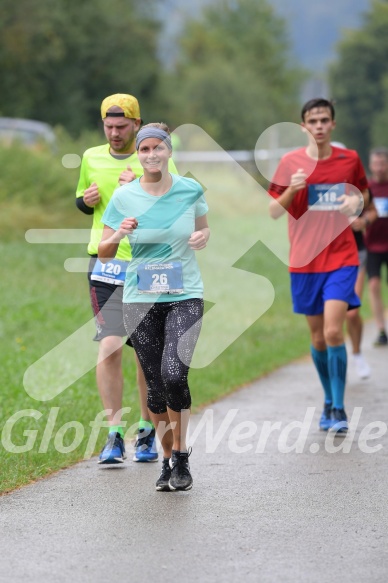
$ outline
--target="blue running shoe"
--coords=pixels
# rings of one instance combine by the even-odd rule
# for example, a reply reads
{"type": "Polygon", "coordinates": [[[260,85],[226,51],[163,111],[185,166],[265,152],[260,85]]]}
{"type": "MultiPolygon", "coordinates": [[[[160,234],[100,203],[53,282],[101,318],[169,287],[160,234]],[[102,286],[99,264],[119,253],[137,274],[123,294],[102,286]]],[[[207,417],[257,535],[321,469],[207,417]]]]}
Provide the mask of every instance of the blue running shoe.
{"type": "Polygon", "coordinates": [[[158,453],[156,448],[155,429],[153,428],[151,429],[139,429],[137,440],[135,444],[135,454],[132,461],[139,462],[156,462],[158,459],[158,453]]]}
{"type": "Polygon", "coordinates": [[[332,425],[329,430],[336,433],[336,435],[345,435],[348,431],[348,423],[346,414],[344,409],[340,409],[332,408],[332,425]]]}
{"type": "Polygon", "coordinates": [[[332,426],[333,423],[332,418],[332,403],[330,402],[325,402],[324,404],[324,408],[320,419],[319,426],[320,430],[324,431],[328,431],[332,426]]]}
{"type": "Polygon", "coordinates": [[[126,458],[124,441],[120,434],[115,432],[108,433],[107,441],[100,454],[98,464],[114,464],[123,463],[126,458]]]}

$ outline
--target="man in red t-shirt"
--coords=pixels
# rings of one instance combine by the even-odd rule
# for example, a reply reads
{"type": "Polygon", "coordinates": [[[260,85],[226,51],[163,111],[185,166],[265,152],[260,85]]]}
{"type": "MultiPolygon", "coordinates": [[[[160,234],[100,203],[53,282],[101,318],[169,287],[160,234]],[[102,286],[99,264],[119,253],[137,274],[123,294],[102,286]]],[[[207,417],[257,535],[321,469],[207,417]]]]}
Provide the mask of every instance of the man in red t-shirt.
{"type": "Polygon", "coordinates": [[[369,293],[371,306],[379,332],[375,345],[387,345],[388,341],[384,318],[384,307],[381,290],[381,270],[384,262],[388,268],[388,148],[375,148],[370,153],[369,166],[371,173],[371,179],[369,182],[369,187],[373,194],[375,206],[377,210],[378,218],[367,228],[365,236],[365,241],[368,253],[367,262],[367,271],[369,282],[369,293]]]}
{"type": "Polygon", "coordinates": [[[287,153],[281,160],[269,188],[269,194],[275,199],[269,204],[270,216],[277,218],[287,211],[289,228],[291,287],[294,312],[306,315],[311,335],[311,353],[325,393],[324,409],[320,421],[320,429],[342,434],[347,432],[348,426],[344,405],[347,359],[343,329],[347,310],[357,307],[361,304],[354,290],[358,265],[358,255],[356,243],[350,226],[351,217],[356,218],[369,200],[366,175],[357,153],[351,150],[331,146],[331,135],[336,124],[333,104],[325,99],[319,98],[308,101],[302,109],[302,129],[308,134],[308,146],[287,153]]]}

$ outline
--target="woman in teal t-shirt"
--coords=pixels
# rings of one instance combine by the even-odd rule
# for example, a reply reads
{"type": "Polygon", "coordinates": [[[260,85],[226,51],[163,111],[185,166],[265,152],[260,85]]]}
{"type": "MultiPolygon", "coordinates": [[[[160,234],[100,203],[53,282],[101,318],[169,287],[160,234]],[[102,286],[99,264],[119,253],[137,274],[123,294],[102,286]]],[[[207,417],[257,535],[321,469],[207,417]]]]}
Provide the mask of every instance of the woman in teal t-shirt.
{"type": "Polygon", "coordinates": [[[168,162],[172,155],[171,138],[167,125],[154,123],[144,126],[137,135],[136,146],[144,174],[141,178],[123,186],[116,190],[102,218],[104,225],[103,237],[99,246],[99,258],[103,263],[114,257],[120,241],[128,235],[132,250],[132,260],[129,264],[126,275],[123,304],[125,327],[138,356],[146,378],[148,389],[148,407],[162,445],[164,457],[161,474],[156,483],[156,490],[189,490],[192,486],[186,441],[191,402],[187,378],[194,349],[199,335],[203,313],[203,285],[195,253],[206,246],[210,234],[206,214],[208,210],[201,185],[192,179],[171,175],[168,170],[168,162]],[[169,424],[173,429],[165,429],[169,424]]]}

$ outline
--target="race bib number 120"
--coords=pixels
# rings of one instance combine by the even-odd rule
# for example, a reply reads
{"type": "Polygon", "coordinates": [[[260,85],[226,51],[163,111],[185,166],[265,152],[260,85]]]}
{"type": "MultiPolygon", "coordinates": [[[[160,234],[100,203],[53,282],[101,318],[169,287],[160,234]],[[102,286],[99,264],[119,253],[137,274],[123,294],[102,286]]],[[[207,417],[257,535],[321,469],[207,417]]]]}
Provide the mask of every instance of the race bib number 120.
{"type": "Polygon", "coordinates": [[[91,280],[100,281],[111,284],[123,286],[124,284],[127,266],[128,266],[128,262],[114,259],[104,264],[98,259],[97,259],[91,276],[91,280]]]}

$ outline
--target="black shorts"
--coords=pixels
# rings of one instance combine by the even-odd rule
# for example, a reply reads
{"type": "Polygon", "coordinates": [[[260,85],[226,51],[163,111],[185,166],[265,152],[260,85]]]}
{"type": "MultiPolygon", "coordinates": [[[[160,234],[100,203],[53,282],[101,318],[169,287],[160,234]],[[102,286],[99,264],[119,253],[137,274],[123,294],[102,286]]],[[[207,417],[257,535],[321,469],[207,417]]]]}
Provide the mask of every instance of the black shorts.
{"type": "Polygon", "coordinates": [[[123,319],[123,286],[119,286],[98,281],[91,280],[91,275],[96,261],[96,257],[91,257],[89,268],[88,277],[91,303],[96,325],[96,332],[95,341],[99,341],[106,337],[112,336],[127,337],[126,345],[133,346],[125,329],[123,319]]]}
{"type": "Polygon", "coordinates": [[[388,281],[388,253],[378,253],[368,252],[366,267],[369,280],[370,278],[376,277],[381,278],[381,270],[384,263],[387,267],[387,283],[388,281]]]}
{"type": "Polygon", "coordinates": [[[359,249],[358,252],[359,263],[358,272],[366,268],[367,256],[367,252],[366,248],[362,249],[359,249]]]}

